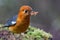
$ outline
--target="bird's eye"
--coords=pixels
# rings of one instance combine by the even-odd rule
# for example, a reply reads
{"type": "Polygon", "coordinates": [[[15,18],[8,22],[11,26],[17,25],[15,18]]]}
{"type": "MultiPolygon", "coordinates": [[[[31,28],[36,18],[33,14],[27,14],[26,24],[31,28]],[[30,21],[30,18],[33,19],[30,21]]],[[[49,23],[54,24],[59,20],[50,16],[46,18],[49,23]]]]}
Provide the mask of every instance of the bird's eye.
{"type": "Polygon", "coordinates": [[[27,11],[29,10],[24,10],[25,13],[29,12],[27,11]]]}

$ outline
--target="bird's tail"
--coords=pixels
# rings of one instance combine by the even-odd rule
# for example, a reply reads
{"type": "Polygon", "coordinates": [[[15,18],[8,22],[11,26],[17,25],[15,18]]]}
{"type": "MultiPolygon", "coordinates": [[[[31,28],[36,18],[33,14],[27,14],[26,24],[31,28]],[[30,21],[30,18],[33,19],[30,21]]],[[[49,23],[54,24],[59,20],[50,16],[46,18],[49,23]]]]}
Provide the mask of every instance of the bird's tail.
{"type": "Polygon", "coordinates": [[[0,25],[0,28],[5,28],[5,25],[0,25]]]}
{"type": "Polygon", "coordinates": [[[0,28],[6,28],[4,26],[0,26],[0,28]]]}

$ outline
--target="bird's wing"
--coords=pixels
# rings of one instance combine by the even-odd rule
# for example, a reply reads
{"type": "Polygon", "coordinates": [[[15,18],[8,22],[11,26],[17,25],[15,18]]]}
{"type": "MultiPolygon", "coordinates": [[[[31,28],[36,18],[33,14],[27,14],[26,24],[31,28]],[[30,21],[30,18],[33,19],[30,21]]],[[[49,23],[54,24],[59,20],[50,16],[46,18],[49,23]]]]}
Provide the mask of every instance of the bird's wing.
{"type": "Polygon", "coordinates": [[[16,23],[17,15],[14,16],[8,20],[4,26],[7,27],[12,26],[10,25],[15,25],[16,23]]]}

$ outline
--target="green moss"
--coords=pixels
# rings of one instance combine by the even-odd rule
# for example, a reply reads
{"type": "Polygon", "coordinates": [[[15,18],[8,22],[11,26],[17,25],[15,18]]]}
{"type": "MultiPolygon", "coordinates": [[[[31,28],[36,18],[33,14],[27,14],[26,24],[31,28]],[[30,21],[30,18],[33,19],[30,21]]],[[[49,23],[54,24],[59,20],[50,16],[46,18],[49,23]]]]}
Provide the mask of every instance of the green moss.
{"type": "Polygon", "coordinates": [[[44,39],[45,38],[49,38],[47,39],[52,38],[52,35],[51,34],[39,29],[39,28],[34,27],[30,26],[29,27],[26,34],[28,36],[30,36],[28,39],[31,37],[34,39],[35,38],[37,40],[39,40],[43,38],[44,39]]]}
{"type": "MultiPolygon", "coordinates": [[[[48,39],[53,37],[52,36],[50,33],[45,32],[45,31],[35,27],[29,26],[29,27],[25,33],[24,34],[22,40],[44,40],[42,39],[46,40],[50,40],[48,39]]],[[[8,30],[8,28],[1,28],[0,30],[0,31],[3,30],[8,30]]],[[[2,25],[0,25],[0,27],[2,27],[2,25]]],[[[21,36],[20,35],[20,37],[21,37],[21,36]]]]}

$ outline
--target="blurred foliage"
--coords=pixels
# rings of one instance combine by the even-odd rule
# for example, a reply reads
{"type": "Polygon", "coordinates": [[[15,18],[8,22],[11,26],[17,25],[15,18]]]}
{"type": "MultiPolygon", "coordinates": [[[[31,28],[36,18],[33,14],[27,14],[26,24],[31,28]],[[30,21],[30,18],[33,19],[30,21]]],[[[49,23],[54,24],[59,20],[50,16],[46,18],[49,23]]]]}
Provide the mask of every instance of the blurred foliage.
{"type": "MultiPolygon", "coordinates": [[[[51,34],[44,31],[40,29],[35,27],[29,26],[29,27],[25,33],[24,31],[24,35],[21,36],[20,34],[20,37],[17,38],[20,40],[21,37],[21,40],[49,40],[53,37],[52,36],[51,34]]],[[[1,26],[3,25],[0,25],[1,28],[0,29],[0,40],[1,40],[4,39],[2,40],[8,39],[6,40],[11,40],[14,39],[12,40],[16,39],[17,40],[13,34],[9,31],[8,32],[8,28],[2,28],[1,26]],[[3,35],[2,36],[2,34],[3,34],[3,35]]]]}

